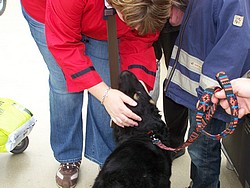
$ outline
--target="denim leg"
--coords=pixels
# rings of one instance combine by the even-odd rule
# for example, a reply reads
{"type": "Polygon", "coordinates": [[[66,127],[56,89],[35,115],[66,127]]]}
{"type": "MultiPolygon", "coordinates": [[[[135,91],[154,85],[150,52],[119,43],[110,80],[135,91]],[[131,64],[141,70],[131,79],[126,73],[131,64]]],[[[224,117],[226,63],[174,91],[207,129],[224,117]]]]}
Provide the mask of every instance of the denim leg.
{"type": "MultiPolygon", "coordinates": [[[[90,94],[89,93],[88,98],[87,121],[85,147],[85,156],[89,159],[99,164],[99,165],[103,165],[103,164],[108,156],[113,150],[115,147],[115,142],[113,136],[112,128],[110,126],[110,117],[104,107],[95,97],[90,94]]],[[[96,70],[106,84],[110,85],[110,74],[108,58],[108,50],[107,41],[99,41],[89,38],[85,42],[86,48],[86,53],[91,59],[93,63],[96,70]]]]}
{"type": "MultiPolygon", "coordinates": [[[[191,158],[191,177],[193,184],[192,188],[219,188],[220,184],[219,180],[221,160],[221,143],[217,140],[213,140],[202,134],[201,134],[198,139],[193,142],[188,148],[189,153],[191,158]]],[[[212,119],[205,129],[208,133],[217,134],[225,129],[226,123],[222,121],[216,119],[212,119]]],[[[195,112],[190,110],[189,113],[190,125],[189,136],[196,127],[195,112]]]]}
{"type": "Polygon", "coordinates": [[[62,163],[70,162],[74,162],[78,161],[82,159],[83,136],[82,129],[82,112],[83,94],[82,92],[76,93],[69,93],[67,92],[65,79],[61,69],[60,68],[49,51],[46,44],[44,28],[44,24],[38,22],[28,15],[23,8],[23,14],[28,23],[32,35],[41,53],[48,68],[49,72],[49,85],[50,115],[51,133],[50,137],[52,150],[53,150],[56,160],[62,163]]]}

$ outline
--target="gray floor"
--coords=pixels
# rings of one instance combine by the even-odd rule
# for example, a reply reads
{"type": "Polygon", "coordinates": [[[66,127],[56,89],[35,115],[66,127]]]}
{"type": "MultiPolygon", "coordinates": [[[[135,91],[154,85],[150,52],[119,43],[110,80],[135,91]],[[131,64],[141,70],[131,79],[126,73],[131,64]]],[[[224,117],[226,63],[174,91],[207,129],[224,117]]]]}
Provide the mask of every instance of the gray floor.
{"type": "MultiPolygon", "coordinates": [[[[34,42],[31,37],[26,23],[22,16],[20,8],[19,1],[8,0],[6,12],[0,18],[0,59],[1,63],[0,70],[0,97],[5,97],[13,99],[22,104],[32,111],[36,118],[37,122],[29,137],[30,143],[27,149],[23,154],[15,155],[8,153],[0,153],[0,183],[2,188],[51,188],[56,187],[54,180],[55,173],[58,167],[58,163],[54,159],[49,143],[49,122],[48,99],[48,83],[47,85],[48,73],[42,58],[37,49],[34,42]]],[[[174,161],[173,163],[172,188],[183,188],[187,187],[190,181],[189,176],[189,169],[190,159],[187,153],[184,156],[174,161]]],[[[81,168],[80,178],[77,187],[89,188],[98,172],[98,167],[90,161],[85,159],[81,168]]],[[[226,169],[226,159],[222,155],[221,182],[222,188],[241,188],[237,175],[233,171],[226,169]]],[[[160,99],[159,104],[162,103],[160,99]]]]}

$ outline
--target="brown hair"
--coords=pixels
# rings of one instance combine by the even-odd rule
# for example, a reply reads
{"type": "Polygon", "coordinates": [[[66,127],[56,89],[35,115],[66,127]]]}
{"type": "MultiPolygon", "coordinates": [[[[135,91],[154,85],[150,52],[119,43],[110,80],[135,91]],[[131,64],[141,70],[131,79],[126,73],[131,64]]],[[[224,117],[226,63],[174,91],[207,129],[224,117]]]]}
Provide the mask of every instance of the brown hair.
{"type": "Polygon", "coordinates": [[[108,0],[109,4],[123,15],[123,18],[127,25],[131,27],[132,28],[137,28],[138,34],[142,35],[150,33],[153,33],[161,30],[166,22],[170,15],[171,8],[172,4],[171,5],[172,0],[108,0]]]}
{"type": "Polygon", "coordinates": [[[184,12],[186,10],[189,0],[173,0],[172,3],[172,5],[178,8],[184,12]]]}

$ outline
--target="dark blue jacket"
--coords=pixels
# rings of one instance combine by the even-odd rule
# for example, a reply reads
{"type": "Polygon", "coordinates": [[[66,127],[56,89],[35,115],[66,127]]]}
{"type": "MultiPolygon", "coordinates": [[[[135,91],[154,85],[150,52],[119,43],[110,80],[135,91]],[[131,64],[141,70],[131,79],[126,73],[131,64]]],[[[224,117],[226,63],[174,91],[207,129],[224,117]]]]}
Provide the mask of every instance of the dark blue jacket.
{"type": "MultiPolygon", "coordinates": [[[[235,78],[242,77],[247,74],[250,69],[250,0],[190,0],[186,11],[184,17],[180,32],[175,45],[169,65],[168,72],[168,78],[174,66],[178,47],[181,42],[180,54],[178,62],[169,86],[165,94],[176,102],[185,106],[192,110],[195,110],[197,101],[201,95],[204,89],[211,86],[218,85],[215,76],[218,72],[223,71],[227,74],[230,80],[235,78]]],[[[227,114],[217,109],[215,117],[222,120],[227,121],[229,120],[227,114]]]]}

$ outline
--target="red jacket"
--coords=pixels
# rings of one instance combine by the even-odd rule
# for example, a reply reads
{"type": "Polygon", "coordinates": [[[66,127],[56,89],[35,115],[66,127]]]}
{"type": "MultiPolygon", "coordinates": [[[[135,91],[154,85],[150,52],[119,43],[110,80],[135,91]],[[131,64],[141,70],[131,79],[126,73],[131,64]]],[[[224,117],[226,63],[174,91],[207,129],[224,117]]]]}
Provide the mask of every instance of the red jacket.
{"type": "MultiPolygon", "coordinates": [[[[103,18],[104,4],[104,0],[47,0],[47,7],[46,4],[46,0],[21,0],[24,9],[37,21],[45,23],[46,37],[49,49],[63,71],[66,79],[67,87],[69,92],[75,92],[82,91],[91,87],[101,82],[102,80],[98,73],[92,69],[83,74],[79,74],[80,76],[75,77],[72,75],[83,72],[93,66],[90,58],[85,55],[85,46],[83,42],[81,42],[82,34],[98,40],[107,40],[107,33],[106,22],[103,18]]],[[[117,16],[116,20],[117,24],[117,36],[119,39],[119,46],[121,66],[121,70],[127,70],[130,65],[137,68],[130,69],[130,71],[135,73],[137,77],[145,82],[149,89],[153,88],[156,68],[156,61],[154,51],[152,44],[158,37],[158,33],[144,36],[138,36],[135,31],[132,30],[117,16]]]]}

